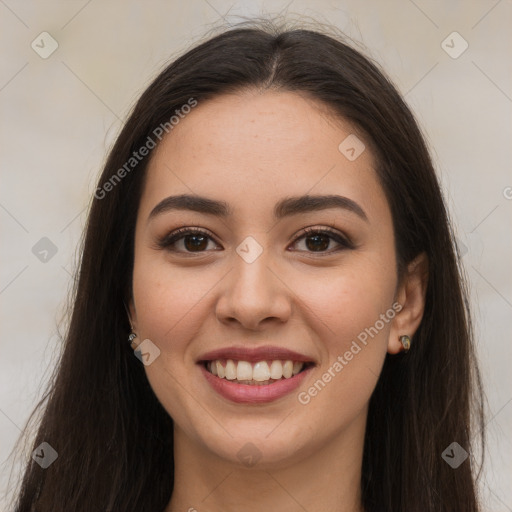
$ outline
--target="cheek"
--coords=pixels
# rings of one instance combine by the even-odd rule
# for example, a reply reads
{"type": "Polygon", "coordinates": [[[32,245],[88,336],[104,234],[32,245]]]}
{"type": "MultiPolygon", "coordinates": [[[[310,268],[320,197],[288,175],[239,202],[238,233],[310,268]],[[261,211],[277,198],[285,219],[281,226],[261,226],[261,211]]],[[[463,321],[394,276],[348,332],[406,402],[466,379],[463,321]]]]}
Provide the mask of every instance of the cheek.
{"type": "Polygon", "coordinates": [[[389,331],[394,314],[386,314],[392,306],[396,282],[393,254],[389,258],[374,253],[363,256],[359,255],[356,262],[327,275],[323,279],[307,280],[308,285],[300,292],[305,303],[316,315],[315,328],[323,353],[322,367],[316,381],[310,383],[301,403],[307,402],[331,418],[334,423],[340,422],[340,415],[347,420],[364,407],[374,389],[386,355],[389,331]],[[341,407],[332,407],[337,403],[341,407]]]}
{"type": "Polygon", "coordinates": [[[206,311],[213,306],[208,303],[208,292],[219,278],[196,269],[175,269],[163,258],[141,251],[140,258],[135,260],[133,276],[133,290],[137,312],[140,340],[149,339],[159,347],[160,353],[153,363],[144,367],[148,380],[158,399],[169,413],[179,424],[187,422],[187,416],[189,393],[183,393],[183,382],[190,378],[190,361],[186,360],[187,346],[201,328],[206,311]]]}
{"type": "Polygon", "coordinates": [[[320,341],[323,353],[322,364],[314,378],[310,379],[298,397],[298,401],[308,411],[316,415],[321,415],[322,420],[334,433],[340,425],[348,424],[361,414],[366,407],[376,385],[386,356],[388,335],[390,323],[384,323],[380,329],[375,328],[376,322],[382,322],[379,317],[392,305],[385,299],[392,299],[392,295],[384,297],[377,285],[360,278],[351,279],[344,276],[331,281],[329,285],[311,297],[321,315],[317,323],[316,334],[321,336],[320,341]]]}
{"type": "Polygon", "coordinates": [[[171,344],[174,351],[179,349],[180,339],[184,342],[192,336],[195,331],[199,329],[201,324],[198,320],[208,306],[208,293],[219,279],[216,273],[203,271],[198,267],[183,268],[178,269],[165,260],[165,256],[156,258],[152,255],[141,252],[140,258],[135,260],[133,276],[133,290],[137,312],[137,319],[143,336],[152,340],[160,347],[167,349],[171,344]]]}
{"type": "MultiPolygon", "coordinates": [[[[301,291],[297,290],[302,302],[316,315],[318,323],[323,326],[322,332],[325,336],[325,340],[329,340],[329,351],[336,349],[341,349],[349,342],[377,322],[382,314],[392,306],[396,278],[393,265],[379,258],[358,256],[357,261],[337,269],[330,269],[323,274],[317,274],[313,277],[294,281],[301,282],[301,291]]],[[[388,322],[385,328],[380,328],[385,336],[388,329],[388,322]]]]}

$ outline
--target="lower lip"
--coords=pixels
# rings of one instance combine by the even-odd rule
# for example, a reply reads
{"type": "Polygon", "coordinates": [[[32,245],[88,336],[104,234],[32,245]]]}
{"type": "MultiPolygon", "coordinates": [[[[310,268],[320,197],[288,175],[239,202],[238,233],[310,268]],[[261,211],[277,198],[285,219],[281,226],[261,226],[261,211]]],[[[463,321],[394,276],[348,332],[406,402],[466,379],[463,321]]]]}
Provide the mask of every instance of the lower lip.
{"type": "Polygon", "coordinates": [[[199,365],[207,381],[215,391],[225,398],[237,403],[249,403],[253,404],[270,402],[282,397],[292,392],[298,387],[309,372],[311,368],[305,370],[288,379],[283,379],[267,385],[254,385],[240,384],[214,375],[205,368],[203,364],[199,365]]]}

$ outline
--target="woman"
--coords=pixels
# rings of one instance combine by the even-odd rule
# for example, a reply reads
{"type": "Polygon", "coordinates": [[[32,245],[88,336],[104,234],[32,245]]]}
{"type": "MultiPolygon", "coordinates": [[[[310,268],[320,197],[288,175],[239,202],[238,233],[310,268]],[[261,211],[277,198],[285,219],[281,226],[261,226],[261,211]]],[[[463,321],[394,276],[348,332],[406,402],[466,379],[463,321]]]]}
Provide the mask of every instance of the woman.
{"type": "Polygon", "coordinates": [[[447,213],[428,151],[414,118],[392,84],[374,64],[337,37],[310,30],[284,30],[266,22],[233,28],[196,46],[167,67],[144,92],[113,147],[95,191],[85,235],[81,265],[64,352],[47,400],[15,511],[214,511],[247,510],[474,512],[478,511],[473,443],[476,434],[483,445],[483,422],[480,378],[475,359],[466,295],[447,213]]]}

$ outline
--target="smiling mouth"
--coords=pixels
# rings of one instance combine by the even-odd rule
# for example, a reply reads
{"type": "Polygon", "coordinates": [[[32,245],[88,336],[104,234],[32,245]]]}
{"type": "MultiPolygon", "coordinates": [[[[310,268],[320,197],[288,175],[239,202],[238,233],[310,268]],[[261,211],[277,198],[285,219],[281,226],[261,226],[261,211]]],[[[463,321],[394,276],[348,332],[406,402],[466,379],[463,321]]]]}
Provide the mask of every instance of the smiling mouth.
{"type": "Polygon", "coordinates": [[[253,363],[248,361],[228,359],[217,359],[202,362],[207,371],[220,379],[231,381],[238,384],[243,384],[251,386],[262,386],[289,379],[302,372],[315,364],[301,361],[283,360],[260,361],[253,363]]]}

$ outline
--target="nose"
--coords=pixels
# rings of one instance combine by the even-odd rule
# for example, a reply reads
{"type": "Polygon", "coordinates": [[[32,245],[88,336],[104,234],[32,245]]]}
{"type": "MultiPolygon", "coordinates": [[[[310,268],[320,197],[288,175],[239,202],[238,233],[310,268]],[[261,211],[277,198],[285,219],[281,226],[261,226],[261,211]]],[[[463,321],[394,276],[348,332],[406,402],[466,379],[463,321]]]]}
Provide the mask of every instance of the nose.
{"type": "Polygon", "coordinates": [[[222,281],[222,287],[219,298],[216,304],[216,317],[221,323],[232,326],[236,324],[250,330],[261,330],[269,325],[285,323],[290,318],[292,307],[291,300],[292,292],[272,264],[267,250],[265,250],[256,260],[249,263],[237,254],[234,255],[234,267],[222,281]]]}

